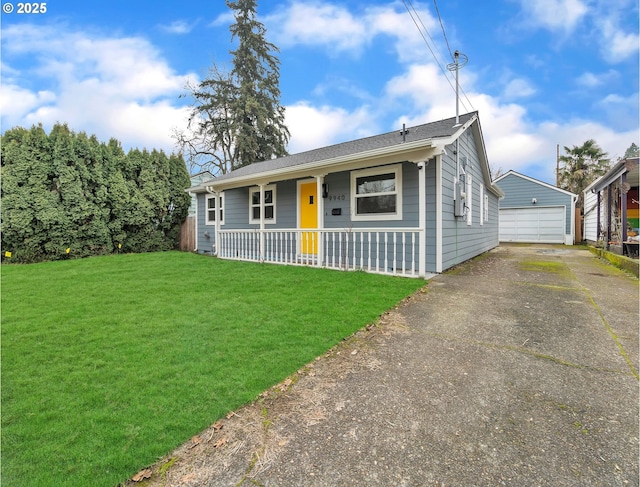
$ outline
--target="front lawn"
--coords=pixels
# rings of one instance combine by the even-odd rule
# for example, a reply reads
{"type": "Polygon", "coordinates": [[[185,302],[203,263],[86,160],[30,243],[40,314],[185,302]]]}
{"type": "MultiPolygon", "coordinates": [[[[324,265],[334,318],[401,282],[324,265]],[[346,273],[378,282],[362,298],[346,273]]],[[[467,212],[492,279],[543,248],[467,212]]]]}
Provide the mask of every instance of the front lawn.
{"type": "Polygon", "coordinates": [[[256,398],[262,391],[279,382],[422,286],[425,281],[368,274],[226,261],[188,253],[168,252],[162,253],[111,256],[19,266],[2,265],[2,357],[2,484],[9,486],[115,486],[234,409],[256,398]]]}

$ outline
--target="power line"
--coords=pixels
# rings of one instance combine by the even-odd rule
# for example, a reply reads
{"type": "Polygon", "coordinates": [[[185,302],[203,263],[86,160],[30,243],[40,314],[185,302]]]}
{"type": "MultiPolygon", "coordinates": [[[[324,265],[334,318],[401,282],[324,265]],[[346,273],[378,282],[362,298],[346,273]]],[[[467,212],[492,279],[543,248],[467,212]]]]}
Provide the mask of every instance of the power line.
{"type": "Polygon", "coordinates": [[[453,60],[454,55],[452,53],[446,34],[440,13],[438,8],[437,1],[438,0],[434,0],[434,4],[436,12],[437,13],[440,24],[445,41],[450,55],[453,60]]]}
{"type": "MultiPolygon", "coordinates": [[[[439,10],[437,3],[437,0],[434,0],[434,4],[436,12],[438,16],[439,22],[442,30],[443,36],[447,46],[450,55],[453,59],[454,55],[452,54],[448,39],[445,30],[441,16],[439,10]]],[[[472,104],[463,88],[457,82],[457,85],[472,108],[473,110],[474,108],[472,104]]],[[[465,65],[468,60],[465,54],[460,53],[465,59],[465,65]]],[[[446,67],[449,69],[449,66],[446,67]]]]}
{"type": "MultiPolygon", "coordinates": [[[[409,7],[406,0],[402,0],[407,11],[411,17],[415,25],[437,64],[454,93],[456,92],[456,88],[453,86],[452,82],[447,74],[447,72],[439,61],[431,46],[427,40],[416,18],[419,20],[422,27],[433,44],[437,51],[437,47],[427,28],[422,21],[419,14],[411,2],[411,0],[408,1],[411,6],[411,10],[409,7]]],[[[465,103],[461,100],[465,110],[472,111],[467,107],[465,103]]],[[[473,106],[465,93],[465,97],[473,109],[473,106]]]]}

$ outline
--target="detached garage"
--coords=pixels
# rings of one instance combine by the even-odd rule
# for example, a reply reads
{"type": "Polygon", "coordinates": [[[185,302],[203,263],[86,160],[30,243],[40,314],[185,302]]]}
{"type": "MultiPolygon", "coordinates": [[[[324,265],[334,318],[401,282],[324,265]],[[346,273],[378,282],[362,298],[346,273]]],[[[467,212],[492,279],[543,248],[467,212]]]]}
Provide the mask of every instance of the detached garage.
{"type": "Polygon", "coordinates": [[[575,215],[575,206],[577,195],[513,171],[512,170],[495,180],[495,184],[505,193],[505,197],[500,201],[499,220],[499,240],[503,242],[556,243],[572,245],[574,241],[575,215]]]}

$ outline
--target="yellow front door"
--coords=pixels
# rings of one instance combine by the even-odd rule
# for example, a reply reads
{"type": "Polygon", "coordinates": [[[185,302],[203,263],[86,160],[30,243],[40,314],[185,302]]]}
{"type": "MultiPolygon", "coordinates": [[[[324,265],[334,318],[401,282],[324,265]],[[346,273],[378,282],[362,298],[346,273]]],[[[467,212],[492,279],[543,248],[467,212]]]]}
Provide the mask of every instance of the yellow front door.
{"type": "MultiPolygon", "coordinates": [[[[300,218],[300,229],[310,228],[314,229],[318,227],[317,196],[317,187],[316,182],[300,183],[299,196],[300,218]]],[[[318,246],[317,242],[318,232],[302,232],[301,236],[302,240],[300,245],[301,253],[306,254],[317,254],[317,250],[318,246]]]]}

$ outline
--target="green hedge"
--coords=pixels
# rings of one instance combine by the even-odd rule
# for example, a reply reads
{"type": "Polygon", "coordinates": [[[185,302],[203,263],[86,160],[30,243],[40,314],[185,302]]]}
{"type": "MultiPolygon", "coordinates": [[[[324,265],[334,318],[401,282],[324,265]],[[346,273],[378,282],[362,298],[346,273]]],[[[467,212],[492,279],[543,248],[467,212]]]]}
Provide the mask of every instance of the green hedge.
{"type": "Polygon", "coordinates": [[[2,214],[1,231],[2,257],[22,263],[106,254],[114,252],[140,252],[176,249],[181,225],[187,216],[190,199],[184,190],[190,186],[189,176],[182,156],[168,155],[161,151],[132,150],[126,154],[117,140],[111,139],[108,144],[98,142],[97,137],[71,131],[66,125],[56,124],[48,135],[41,126],[26,129],[20,127],[9,130],[1,137],[2,214]]]}

